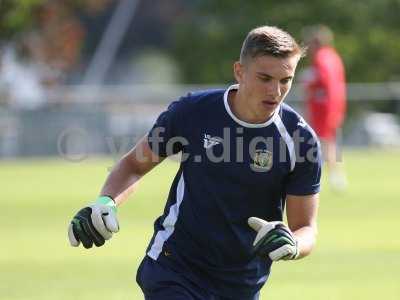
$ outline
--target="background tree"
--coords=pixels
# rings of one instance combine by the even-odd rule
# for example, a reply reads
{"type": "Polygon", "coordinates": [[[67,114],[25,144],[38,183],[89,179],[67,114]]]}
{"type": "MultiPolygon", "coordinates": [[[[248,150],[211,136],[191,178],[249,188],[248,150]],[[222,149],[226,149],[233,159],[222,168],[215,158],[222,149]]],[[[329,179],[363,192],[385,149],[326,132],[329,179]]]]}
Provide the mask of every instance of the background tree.
{"type": "Polygon", "coordinates": [[[33,14],[34,10],[47,0],[0,0],[0,39],[8,39],[14,37],[18,33],[33,25],[35,21],[35,15],[33,14]]]}
{"type": "Polygon", "coordinates": [[[199,82],[203,83],[216,82],[228,82],[232,81],[231,63],[237,59],[242,42],[249,29],[262,24],[273,24],[285,29],[301,40],[301,31],[304,26],[316,24],[324,24],[332,28],[335,34],[335,45],[343,57],[346,65],[348,80],[362,82],[400,80],[400,70],[396,62],[400,61],[400,21],[399,17],[400,5],[400,0],[379,0],[350,1],[340,0],[322,1],[316,0],[298,1],[294,0],[278,1],[255,0],[251,1],[227,0],[205,0],[201,1],[192,1],[191,13],[181,20],[175,28],[175,36],[176,42],[173,52],[181,66],[187,82],[199,82]]]}

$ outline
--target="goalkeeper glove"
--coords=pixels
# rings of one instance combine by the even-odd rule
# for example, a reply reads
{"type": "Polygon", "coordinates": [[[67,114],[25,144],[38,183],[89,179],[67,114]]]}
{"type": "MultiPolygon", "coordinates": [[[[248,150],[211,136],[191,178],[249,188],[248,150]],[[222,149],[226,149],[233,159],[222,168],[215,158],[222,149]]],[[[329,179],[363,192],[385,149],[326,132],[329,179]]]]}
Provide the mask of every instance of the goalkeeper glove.
{"type": "Polygon", "coordinates": [[[81,241],[85,248],[91,248],[94,244],[98,247],[102,246],[105,242],[105,241],[111,238],[113,234],[119,231],[119,226],[116,214],[116,205],[113,199],[108,196],[100,196],[96,201],[96,202],[82,209],[75,215],[70,224],[68,230],[68,235],[71,246],[78,247],[81,241]]]}
{"type": "Polygon", "coordinates": [[[255,253],[261,257],[269,257],[272,261],[285,260],[292,260],[297,258],[299,254],[298,244],[297,241],[288,227],[282,222],[277,221],[269,222],[252,216],[248,221],[249,226],[257,232],[253,245],[255,253]]]}

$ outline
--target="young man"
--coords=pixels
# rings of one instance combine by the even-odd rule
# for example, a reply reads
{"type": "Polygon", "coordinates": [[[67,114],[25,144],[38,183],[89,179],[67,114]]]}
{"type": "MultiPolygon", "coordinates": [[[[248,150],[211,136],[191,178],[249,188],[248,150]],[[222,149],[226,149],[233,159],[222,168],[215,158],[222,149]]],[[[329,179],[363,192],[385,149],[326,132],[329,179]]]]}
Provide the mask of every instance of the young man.
{"type": "Polygon", "coordinates": [[[304,51],[289,34],[275,27],[266,26],[253,29],[245,39],[238,62],[234,63],[234,75],[238,83],[225,90],[214,90],[192,93],[171,104],[167,110],[161,114],[147,136],[119,161],[109,176],[96,203],[82,209],[74,218],[69,228],[69,238],[72,246],[78,246],[80,242],[88,249],[94,244],[99,247],[119,229],[114,207],[127,198],[133,184],[167,156],[182,152],[182,162],[171,187],[164,213],[155,223],[155,232],[137,273],[137,281],[144,293],[146,299],[156,300],[181,299],[258,299],[259,291],[266,281],[273,261],[298,259],[308,255],[314,246],[317,231],[316,222],[321,169],[319,144],[312,130],[296,112],[282,102],[290,89],[297,64],[304,51]],[[282,222],[285,203],[288,227],[282,222]]]}
{"type": "Polygon", "coordinates": [[[311,125],[316,132],[322,143],[322,147],[329,172],[329,182],[332,188],[336,190],[343,190],[347,185],[344,173],[337,161],[337,144],[336,137],[338,129],[342,126],[345,117],[346,105],[346,94],[345,71],[341,57],[333,47],[333,33],[328,27],[321,25],[309,27],[305,29],[305,39],[308,45],[311,56],[312,63],[309,78],[305,78],[305,82],[307,95],[307,101],[308,115],[311,125]]]}

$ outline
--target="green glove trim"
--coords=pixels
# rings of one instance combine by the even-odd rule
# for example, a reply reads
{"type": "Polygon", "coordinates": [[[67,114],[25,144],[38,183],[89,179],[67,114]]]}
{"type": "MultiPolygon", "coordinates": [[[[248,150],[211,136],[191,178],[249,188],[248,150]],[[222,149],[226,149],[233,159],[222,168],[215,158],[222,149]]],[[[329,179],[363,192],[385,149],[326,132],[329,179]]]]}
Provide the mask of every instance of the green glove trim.
{"type": "Polygon", "coordinates": [[[264,237],[266,238],[259,241],[264,244],[268,244],[275,240],[275,239],[280,237],[280,236],[276,234],[272,234],[269,238],[268,235],[268,234],[264,237]]]}
{"type": "Polygon", "coordinates": [[[80,220],[78,220],[74,217],[72,221],[71,220],[72,224],[76,225],[76,229],[80,231],[82,230],[81,225],[79,221],[80,220]]]}
{"type": "Polygon", "coordinates": [[[96,201],[96,203],[108,206],[112,208],[115,214],[117,211],[117,209],[115,201],[109,196],[99,196],[96,201]]]}

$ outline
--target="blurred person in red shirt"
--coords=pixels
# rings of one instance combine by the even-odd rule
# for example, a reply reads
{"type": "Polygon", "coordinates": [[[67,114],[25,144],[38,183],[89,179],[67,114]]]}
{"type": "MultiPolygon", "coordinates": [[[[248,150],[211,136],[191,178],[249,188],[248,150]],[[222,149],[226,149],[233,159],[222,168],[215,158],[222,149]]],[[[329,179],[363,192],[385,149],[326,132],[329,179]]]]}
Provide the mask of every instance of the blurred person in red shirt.
{"type": "Polygon", "coordinates": [[[329,182],[332,188],[339,190],[345,189],[347,182],[343,170],[338,162],[337,135],[338,130],[342,125],[345,117],[346,107],[346,92],[345,71],[342,59],[332,45],[333,43],[333,33],[329,28],[323,25],[318,25],[304,29],[304,37],[310,54],[311,62],[311,67],[304,80],[306,91],[308,118],[311,125],[321,140],[324,157],[328,167],[329,177],[329,182]]]}

